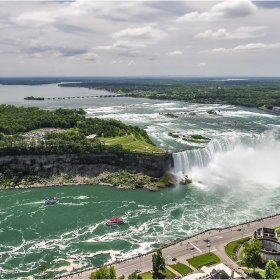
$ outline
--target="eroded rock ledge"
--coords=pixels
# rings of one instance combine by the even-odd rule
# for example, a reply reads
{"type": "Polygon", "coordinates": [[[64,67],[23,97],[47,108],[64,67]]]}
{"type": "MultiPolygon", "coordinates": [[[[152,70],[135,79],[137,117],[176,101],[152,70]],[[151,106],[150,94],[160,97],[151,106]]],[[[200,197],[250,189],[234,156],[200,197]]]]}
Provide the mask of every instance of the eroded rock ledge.
{"type": "Polygon", "coordinates": [[[173,181],[172,175],[168,172],[173,163],[172,154],[159,155],[127,154],[93,154],[87,155],[71,154],[65,155],[32,155],[10,156],[0,157],[0,166],[4,165],[17,170],[27,170],[32,174],[38,176],[37,182],[30,183],[27,176],[16,184],[12,184],[3,187],[10,188],[33,187],[60,185],[98,184],[110,185],[115,187],[132,188],[145,188],[153,190],[171,185],[173,181]]]}

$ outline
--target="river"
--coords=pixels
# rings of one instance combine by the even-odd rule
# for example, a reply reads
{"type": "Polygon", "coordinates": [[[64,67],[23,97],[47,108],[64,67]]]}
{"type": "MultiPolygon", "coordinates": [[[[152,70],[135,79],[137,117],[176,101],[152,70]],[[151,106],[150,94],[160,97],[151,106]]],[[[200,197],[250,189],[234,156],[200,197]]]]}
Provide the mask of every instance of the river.
{"type": "Polygon", "coordinates": [[[279,116],[262,111],[258,109],[223,105],[210,105],[192,104],[184,102],[128,98],[127,97],[111,98],[68,99],[37,101],[27,101],[22,98],[29,96],[59,97],[107,94],[105,92],[78,88],[63,88],[54,84],[39,86],[0,86],[0,102],[20,106],[37,106],[45,109],[66,108],[82,108],[86,110],[87,116],[118,119],[127,124],[138,125],[146,130],[153,141],[159,146],[172,151],[175,164],[173,172],[180,177],[187,175],[194,180],[193,184],[166,189],[156,193],[143,190],[122,190],[101,186],[72,186],[0,191],[0,278],[14,278],[32,275],[39,277],[38,265],[45,264],[47,268],[46,276],[50,277],[72,271],[103,264],[115,258],[122,259],[152,250],[160,244],[184,237],[209,228],[227,226],[273,214],[279,212],[280,198],[280,175],[277,169],[280,163],[279,129],[280,125],[279,116]],[[181,137],[199,134],[213,139],[207,144],[200,144],[184,141],[181,137]],[[105,220],[113,216],[122,216],[126,222],[123,226],[108,227],[104,225],[105,220]],[[60,198],[60,203],[56,205],[45,205],[43,199],[54,196],[60,198]],[[182,136],[176,139],[169,136],[168,131],[182,136]],[[206,112],[212,108],[218,114],[211,115],[206,112]],[[167,113],[175,114],[179,118],[171,118],[167,113]],[[190,112],[196,112],[191,117],[190,112]]]}

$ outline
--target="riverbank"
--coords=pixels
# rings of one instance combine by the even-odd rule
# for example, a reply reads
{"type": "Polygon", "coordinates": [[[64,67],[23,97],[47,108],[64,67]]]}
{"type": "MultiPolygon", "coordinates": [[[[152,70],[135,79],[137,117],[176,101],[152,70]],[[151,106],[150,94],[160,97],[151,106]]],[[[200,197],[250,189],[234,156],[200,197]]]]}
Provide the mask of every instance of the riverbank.
{"type": "Polygon", "coordinates": [[[8,185],[1,185],[0,190],[17,189],[30,188],[49,187],[58,186],[101,185],[109,186],[117,188],[126,189],[146,189],[152,191],[157,191],[164,188],[169,187],[174,185],[176,181],[175,175],[168,172],[165,173],[162,177],[158,178],[151,177],[142,173],[137,173],[131,170],[122,170],[115,172],[110,172],[106,171],[95,177],[85,176],[78,175],[72,176],[67,173],[62,173],[58,175],[53,175],[49,177],[36,177],[36,181],[30,181],[25,179],[15,184],[12,180],[8,185]]]}
{"type": "MultiPolygon", "coordinates": [[[[261,227],[270,227],[274,228],[280,224],[280,214],[277,214],[251,221],[247,221],[239,224],[223,228],[212,228],[173,242],[164,246],[163,253],[163,257],[169,256],[176,257],[178,262],[189,265],[187,260],[191,258],[205,253],[209,251],[210,253],[210,249],[204,239],[208,239],[211,244],[211,252],[214,252],[221,260],[227,266],[244,277],[246,277],[246,275],[241,269],[238,264],[228,257],[224,248],[228,243],[246,236],[252,236],[255,230],[261,227]]],[[[106,265],[116,265],[117,275],[124,275],[126,277],[140,267],[143,272],[152,270],[152,254],[156,251],[154,250],[145,254],[120,261],[111,262],[106,265]]],[[[65,274],[60,276],[54,277],[54,279],[58,279],[66,277],[70,277],[74,279],[88,279],[90,275],[97,267],[78,271],[74,273],[65,274]]]]}

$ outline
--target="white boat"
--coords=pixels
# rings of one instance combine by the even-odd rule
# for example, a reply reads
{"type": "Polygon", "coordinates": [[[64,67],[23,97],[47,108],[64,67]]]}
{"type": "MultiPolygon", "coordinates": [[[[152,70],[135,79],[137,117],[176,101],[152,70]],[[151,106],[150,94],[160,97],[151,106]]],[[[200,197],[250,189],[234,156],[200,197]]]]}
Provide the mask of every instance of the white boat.
{"type": "Polygon", "coordinates": [[[54,204],[59,203],[59,202],[58,198],[54,197],[52,198],[45,198],[45,204],[54,204]]]}

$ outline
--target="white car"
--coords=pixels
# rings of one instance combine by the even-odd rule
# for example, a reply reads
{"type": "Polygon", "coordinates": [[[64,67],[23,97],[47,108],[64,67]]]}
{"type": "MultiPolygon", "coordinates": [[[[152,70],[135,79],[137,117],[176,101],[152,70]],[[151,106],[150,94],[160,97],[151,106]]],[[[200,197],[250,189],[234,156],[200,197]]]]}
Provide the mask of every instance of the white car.
{"type": "Polygon", "coordinates": [[[135,272],[137,273],[139,273],[143,270],[139,269],[136,269],[135,272]]]}
{"type": "Polygon", "coordinates": [[[209,243],[208,242],[207,247],[211,247],[211,244],[209,243]]]}

